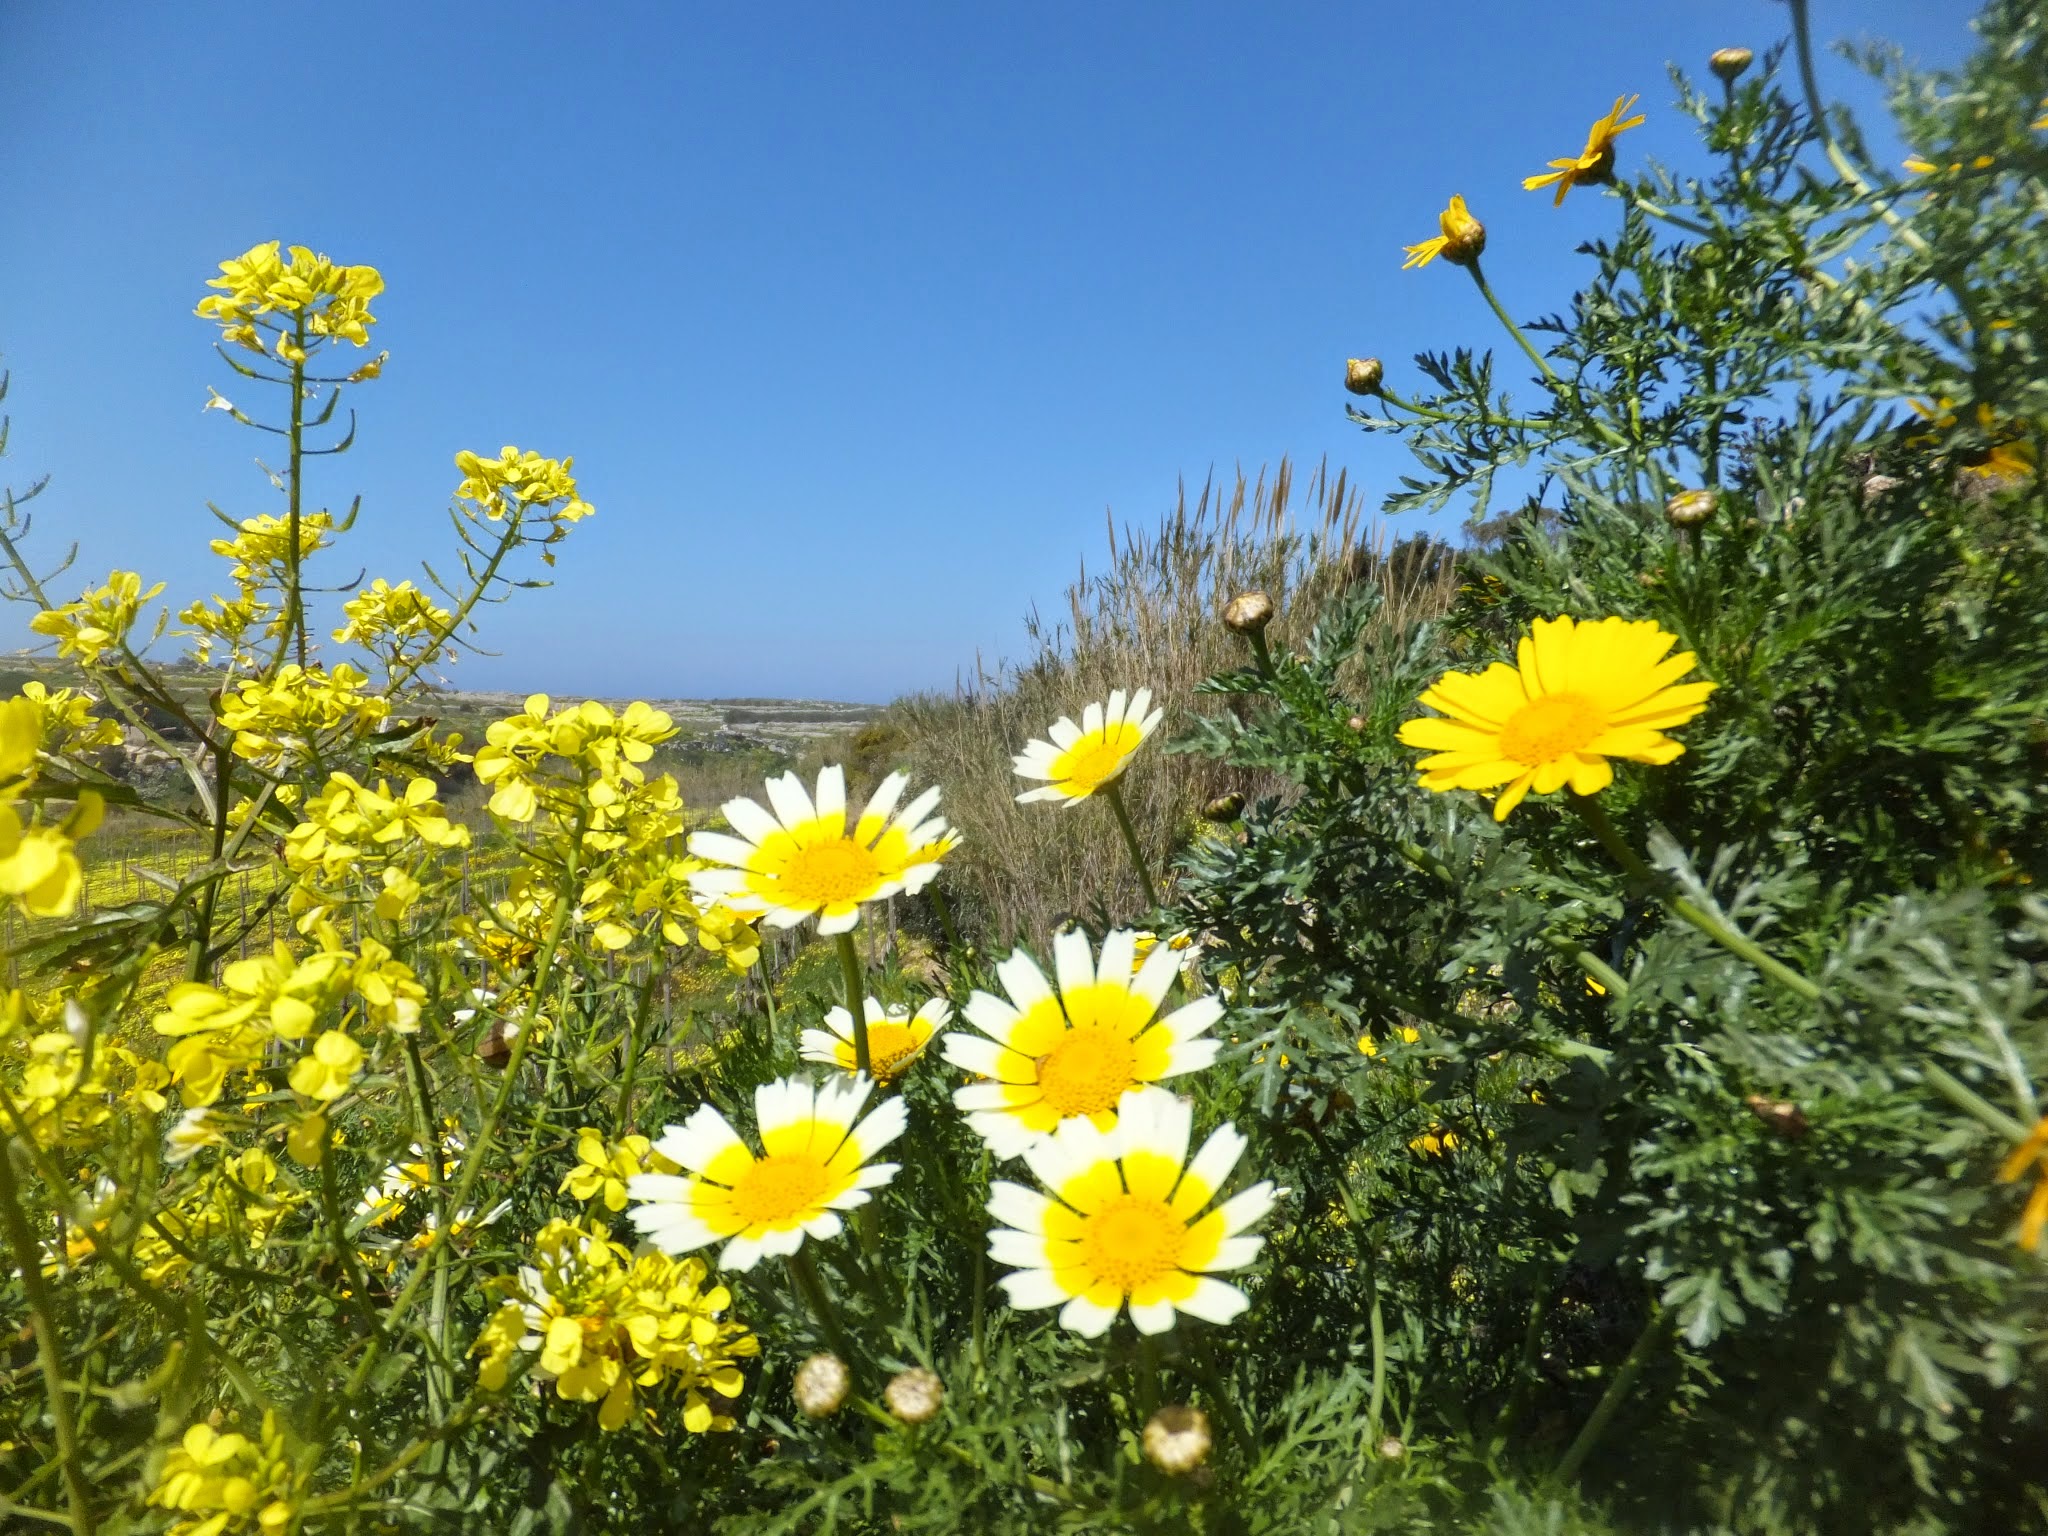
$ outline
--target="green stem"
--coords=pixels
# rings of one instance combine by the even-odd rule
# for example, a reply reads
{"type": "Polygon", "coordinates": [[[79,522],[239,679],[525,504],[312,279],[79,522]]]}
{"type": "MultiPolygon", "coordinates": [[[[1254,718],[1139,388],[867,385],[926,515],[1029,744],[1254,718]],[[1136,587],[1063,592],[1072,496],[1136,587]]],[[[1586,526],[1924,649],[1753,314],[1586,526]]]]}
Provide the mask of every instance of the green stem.
{"type": "Polygon", "coordinates": [[[1801,973],[1775,958],[1716,914],[1685,897],[1668,894],[1666,883],[1653,873],[1629,845],[1623,841],[1595,797],[1572,794],[1570,798],[1577,812],[1638,888],[1659,895],[1667,908],[1706,936],[1808,1002],[1818,1002],[1823,995],[1820,987],[1801,973]]]}
{"type": "MultiPolygon", "coordinates": [[[[404,1036],[408,1072],[412,1087],[423,1157],[428,1174],[430,1201],[438,1228],[446,1229],[453,1218],[445,1200],[441,1142],[434,1116],[431,1091],[416,1035],[404,1036]]],[[[428,1325],[435,1347],[426,1375],[429,1415],[436,1424],[445,1417],[448,1393],[444,1375],[448,1353],[447,1334],[449,1280],[448,1273],[449,1249],[445,1243],[436,1243],[431,1260],[435,1270],[428,1325]]]]}
{"type": "Polygon", "coordinates": [[[287,585],[284,646],[280,646],[280,661],[286,645],[293,648],[300,668],[307,664],[308,653],[300,563],[302,453],[305,371],[303,354],[306,337],[304,312],[294,317],[294,349],[301,354],[292,364],[289,428],[288,509],[288,526],[285,552],[287,585]]]}
{"type": "Polygon", "coordinates": [[[1537,350],[1495,296],[1484,275],[1478,258],[1474,257],[1465,265],[1482,296],[1502,324],[1552,387],[1563,389],[1562,381],[1543,355],[1537,350]]]}
{"type": "Polygon", "coordinates": [[[389,675],[385,694],[392,697],[452,640],[477,605],[482,600],[504,559],[521,540],[523,525],[523,510],[516,510],[508,515],[506,525],[481,574],[434,637],[413,659],[389,675]]]}
{"type": "Polygon", "coordinates": [[[1555,1481],[1562,1483],[1573,1479],[1629,1395],[1644,1366],[1670,1331],[1674,1314],[1668,1309],[1660,1309],[1651,1319],[1622,1363],[1590,1417],[1570,1446],[1554,1474],[1555,1481]]]}
{"type": "Polygon", "coordinates": [[[369,1300],[367,1279],[360,1266],[354,1245],[349,1239],[340,1203],[331,1127],[322,1137],[320,1176],[321,1202],[337,1261],[347,1279],[366,1328],[374,1333],[378,1320],[369,1300]]]}
{"type": "Polygon", "coordinates": [[[1553,424],[1537,420],[1517,418],[1496,417],[1486,413],[1460,415],[1421,405],[1382,387],[1378,393],[1381,397],[1402,411],[1434,421],[1461,423],[1473,422],[1489,428],[1534,431],[1546,430],[1553,424]]]}
{"type": "MultiPolygon", "coordinates": [[[[1111,808],[1130,854],[1148,909],[1155,912],[1160,904],[1137,834],[1121,792],[1120,780],[1111,780],[1102,791],[1111,808]]],[[[1255,650],[1264,658],[1263,635],[1253,637],[1255,650]]],[[[1261,669],[1270,672],[1270,661],[1261,669]]]]}
{"type": "Polygon", "coordinates": [[[800,1248],[786,1260],[790,1274],[818,1322],[835,1354],[851,1368],[856,1358],[836,1309],[822,1283],[808,1252],[800,1248]]]}
{"type": "MultiPolygon", "coordinates": [[[[644,1031],[660,972],[659,950],[651,962],[634,1014],[629,1022],[626,1044],[626,1054],[614,1118],[614,1137],[624,1135],[633,1126],[632,1102],[644,1031]]],[[[771,986],[768,990],[771,1033],[773,1029],[774,1013],[771,986]]],[[[765,963],[763,968],[764,984],[767,980],[765,963]]]]}
{"type": "Polygon", "coordinates": [[[1993,1106],[1936,1063],[1926,1063],[1921,1069],[1923,1077],[1943,1097],[1990,1129],[2014,1142],[2024,1141],[2031,1133],[2023,1123],[1993,1106]]]}
{"type": "Polygon", "coordinates": [[[61,1349],[53,1303],[42,1273],[43,1257],[19,1200],[10,1140],[0,1140],[0,1217],[4,1217],[9,1245],[13,1248],[29,1307],[30,1321],[36,1339],[38,1362],[45,1384],[70,1511],[70,1525],[76,1536],[91,1536],[96,1527],[80,1452],[75,1413],[63,1375],[61,1349]]]}
{"type": "Polygon", "coordinates": [[[865,1010],[865,993],[861,964],[851,930],[836,935],[845,990],[846,1004],[851,1017],[857,1072],[871,1076],[871,1059],[865,1010]]]}
{"type": "Polygon", "coordinates": [[[1873,185],[1852,164],[1834,136],[1823,107],[1814,66],[1808,0],[1789,0],[1796,52],[1802,86],[1813,130],[1822,142],[1824,154],[1839,177],[1869,202],[1886,224],[1911,248],[1924,255],[1932,253],[1927,241],[1877,193],[1873,185]]]}

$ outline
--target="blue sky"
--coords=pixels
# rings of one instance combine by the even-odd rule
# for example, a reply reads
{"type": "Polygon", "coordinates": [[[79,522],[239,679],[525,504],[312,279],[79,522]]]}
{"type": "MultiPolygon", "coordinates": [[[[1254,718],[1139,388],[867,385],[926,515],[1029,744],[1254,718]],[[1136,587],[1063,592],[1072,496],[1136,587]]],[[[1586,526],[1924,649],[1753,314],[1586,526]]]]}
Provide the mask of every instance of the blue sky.
{"type": "MultiPolygon", "coordinates": [[[[268,447],[204,405],[208,384],[243,399],[191,309],[220,259],[276,237],[384,270],[375,341],[393,354],[384,378],[351,394],[363,421],[356,449],[315,469],[308,505],[364,503],[344,564],[397,580],[444,558],[457,448],[571,454],[596,515],[562,545],[554,585],[488,615],[484,639],[501,654],[460,663],[458,685],[600,694],[886,698],[1021,647],[1021,616],[1105,551],[1105,517],[1147,524],[1172,502],[1176,480],[1278,459],[1348,468],[1377,500],[1406,465],[1402,449],[1345,424],[1344,358],[1378,353],[1397,380],[1417,348],[1495,342],[1470,282],[1450,268],[1402,273],[1400,246],[1429,236],[1447,194],[1462,192],[1489,228],[1488,275],[1523,314],[1562,305],[1581,266],[1573,246],[1613,225],[1614,204],[1576,193],[1561,212],[1518,187],[1623,92],[1642,92],[1651,120],[1622,141],[1625,158],[1692,159],[1664,65],[1781,36],[1787,12],[1769,0],[1288,4],[1015,3],[780,7],[355,1],[345,7],[0,4],[8,82],[0,93],[0,362],[12,370],[10,484],[53,476],[36,508],[38,553],[83,546],[63,593],[134,567],[181,603],[221,586],[208,499],[239,516],[280,508],[252,461],[268,447]]],[[[1969,44],[1962,0],[1817,0],[1821,36],[1887,36],[1926,64],[1952,64],[1969,44]]],[[[1847,65],[1831,63],[1830,89],[1869,101],[1847,65]]],[[[31,639],[15,613],[0,617],[0,647],[31,639]]]]}

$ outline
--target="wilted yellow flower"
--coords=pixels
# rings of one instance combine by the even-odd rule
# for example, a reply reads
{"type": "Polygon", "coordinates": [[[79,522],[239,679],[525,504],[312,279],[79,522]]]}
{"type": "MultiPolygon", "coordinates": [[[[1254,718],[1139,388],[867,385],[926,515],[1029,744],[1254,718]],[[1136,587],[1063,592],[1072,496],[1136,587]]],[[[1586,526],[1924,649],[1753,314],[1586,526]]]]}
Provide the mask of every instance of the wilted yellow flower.
{"type": "Polygon", "coordinates": [[[1998,1173],[1999,1182],[2010,1183],[2019,1180],[2032,1166],[2039,1165],[2036,1183],[2023,1209],[2018,1240],[2021,1247],[2031,1251],[2037,1248],[2044,1230],[2048,1225],[2048,1117],[2044,1117],[2002,1163],[1998,1173]]]}
{"type": "Polygon", "coordinates": [[[1623,119],[1640,97],[1632,95],[1625,98],[1617,96],[1611,110],[1590,127],[1585,147],[1577,156],[1549,161],[1552,171],[1525,178],[1523,184],[1526,190],[1535,190],[1555,184],[1557,188],[1553,206],[1560,205],[1574,185],[1595,184],[1611,180],[1615,158],[1614,141],[1619,134],[1644,122],[1646,118],[1640,114],[1623,119]]]}
{"type": "Polygon", "coordinates": [[[1462,196],[1454,195],[1440,216],[1440,235],[1415,245],[1404,247],[1406,258],[1403,269],[1424,267],[1440,255],[1455,265],[1469,265],[1481,255],[1485,247],[1486,233],[1483,224],[1471,215],[1462,196]]]}
{"type": "Polygon", "coordinates": [[[1255,1260],[1263,1239],[1243,1234],[1269,1213],[1277,1195],[1272,1182],[1261,1182],[1203,1214],[1231,1175],[1248,1142],[1226,1123],[1189,1159],[1193,1109],[1170,1092],[1154,1087],[1132,1091],[1120,1102],[1114,1129],[1106,1132],[1083,1120],[1070,1120],[1024,1155],[1026,1162],[1051,1196],[1006,1180],[993,1183],[987,1208],[1000,1224],[990,1232],[989,1254],[1015,1270],[1000,1282],[1014,1309],[1061,1307],[1060,1325],[1089,1338],[1102,1335],[1126,1306],[1139,1333],[1169,1331],[1180,1313],[1227,1325],[1249,1305],[1243,1291],[1215,1275],[1244,1268],[1255,1260]]]}
{"type": "Polygon", "coordinates": [[[1023,778],[1045,782],[1014,797],[1020,802],[1051,800],[1064,805],[1076,805],[1119,779],[1140,747],[1163,719],[1163,710],[1150,710],[1151,689],[1142,687],[1128,699],[1122,690],[1113,690],[1106,704],[1092,701],[1083,711],[1081,725],[1064,716],[1049,729],[1050,741],[1033,739],[1014,757],[1014,773],[1023,778]]]}
{"type": "Polygon", "coordinates": [[[1677,682],[1697,664],[1691,652],[1666,657],[1677,639],[1650,620],[1629,621],[1616,617],[1581,624],[1568,616],[1536,621],[1532,634],[1520,640],[1517,667],[1495,662],[1482,673],[1446,672],[1419,700],[1441,714],[1405,721],[1398,733],[1403,744],[1433,752],[1421,762],[1422,786],[1433,791],[1499,789],[1493,816],[1502,821],[1531,790],[1548,794],[1568,784],[1575,794],[1590,795],[1612,783],[1611,757],[1653,764],[1669,763],[1685,749],[1662,732],[1700,714],[1714,682],[1677,682]]]}

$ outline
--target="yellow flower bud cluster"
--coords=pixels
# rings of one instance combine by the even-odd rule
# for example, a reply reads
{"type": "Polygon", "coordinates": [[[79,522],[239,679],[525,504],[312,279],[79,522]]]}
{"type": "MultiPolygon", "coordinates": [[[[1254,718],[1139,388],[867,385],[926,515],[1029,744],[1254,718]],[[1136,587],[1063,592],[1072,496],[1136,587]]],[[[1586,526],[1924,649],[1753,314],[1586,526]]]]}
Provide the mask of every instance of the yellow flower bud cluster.
{"type": "Polygon", "coordinates": [[[170,1526],[168,1536],[239,1536],[239,1532],[281,1536],[296,1524],[296,1505],[305,1493],[309,1476],[288,1442],[274,1412],[266,1411],[256,1440],[235,1431],[222,1433],[206,1422],[194,1423],[166,1458],[159,1481],[148,1497],[148,1504],[194,1517],[170,1526]]]}
{"type": "Polygon", "coordinates": [[[380,577],[342,605],[347,623],[332,632],[337,643],[358,645],[384,658],[394,669],[401,665],[424,666],[436,659],[452,618],[409,580],[394,587],[380,577]]]}
{"type": "Polygon", "coordinates": [[[467,450],[457,453],[455,462],[463,477],[454,494],[456,499],[473,504],[489,521],[500,521],[512,513],[541,513],[557,524],[572,524],[593,513],[594,508],[581,498],[572,474],[573,458],[553,459],[507,444],[495,460],[467,450]]]}
{"type": "Polygon", "coordinates": [[[700,1258],[679,1259],[651,1251],[636,1259],[598,1222],[551,1221],[534,1237],[534,1262],[505,1287],[513,1293],[480,1333],[471,1352],[482,1356],[478,1383],[487,1390],[503,1389],[515,1354],[538,1351],[535,1369],[564,1401],[600,1402],[598,1422],[605,1431],[620,1429],[637,1414],[659,1431],[680,1397],[683,1428],[692,1433],[732,1430],[737,1422],[725,1405],[740,1394],[746,1381],[737,1362],[760,1353],[759,1339],[743,1326],[720,1317],[733,1303],[726,1286],[707,1286],[710,1271],[700,1258]]]}
{"type": "Polygon", "coordinates": [[[41,751],[52,756],[91,751],[123,743],[123,733],[118,721],[99,718],[91,712],[96,698],[86,691],[63,688],[52,691],[39,681],[25,681],[20,697],[36,705],[41,714],[41,751]]]}
{"type": "Polygon", "coordinates": [[[286,833],[283,851],[287,867],[300,878],[291,891],[290,905],[302,933],[332,919],[338,907],[367,903],[382,920],[398,921],[424,889],[417,877],[425,848],[455,849],[471,845],[469,829],[446,818],[433,780],[413,777],[399,793],[381,778],[372,789],[344,772],[329,775],[326,789],[307,800],[301,820],[286,833]]]}
{"type": "Polygon", "coordinates": [[[162,582],[144,590],[138,573],[113,570],[104,585],[85,593],[79,600],[37,613],[30,621],[31,630],[57,639],[59,656],[76,658],[85,665],[96,664],[105,651],[121,647],[132,628],[140,607],[163,590],[162,582]]]}
{"type": "Polygon", "coordinates": [[[31,916],[67,916],[76,908],[83,885],[83,871],[75,845],[99,826],[105,810],[99,794],[81,789],[72,811],[58,823],[24,822],[15,804],[33,786],[50,704],[47,696],[22,696],[0,703],[0,895],[14,898],[31,916]]]}
{"type": "MultiPolygon", "coordinates": [[[[292,564],[290,520],[285,517],[263,514],[240,521],[234,538],[210,540],[210,552],[234,562],[229,574],[238,583],[248,587],[282,583],[292,564]]],[[[334,524],[331,514],[318,512],[300,516],[296,558],[301,564],[329,544],[334,524]]]]}
{"type": "Polygon", "coordinates": [[[218,719],[233,735],[233,750],[237,756],[266,767],[281,768],[314,756],[316,744],[334,733],[364,734],[382,724],[391,711],[388,699],[364,691],[369,678],[359,670],[343,662],[332,668],[285,665],[272,679],[248,679],[222,698],[218,719]]]}
{"type": "Polygon", "coordinates": [[[0,1122],[9,1135],[22,1137],[46,1148],[82,1146],[122,1108],[154,1116],[167,1106],[163,1093],[171,1078],[164,1065],[104,1039],[90,1042],[85,1016],[76,1003],[54,1005],[63,1027],[48,1027],[56,1021],[40,1018],[23,993],[15,989],[0,999],[0,1081],[5,1081],[11,1110],[0,1122]]]}
{"type": "Polygon", "coordinates": [[[223,339],[259,353],[266,351],[262,332],[273,331],[276,356],[289,363],[302,363],[312,349],[294,338],[301,322],[308,341],[332,339],[362,347],[368,344],[368,328],[376,322],[368,306],[384,289],[382,276],[373,266],[341,266],[303,246],[291,246],[288,253],[275,241],[251,248],[240,257],[220,262],[221,275],[207,284],[223,292],[203,298],[194,310],[199,317],[217,320],[223,327],[223,339]],[[293,317],[291,329],[261,318],[273,314],[293,317]]]}
{"type": "Polygon", "coordinates": [[[627,1197],[626,1181],[636,1175],[649,1172],[676,1174],[679,1166],[653,1149],[648,1137],[633,1133],[608,1143],[601,1132],[588,1126],[579,1131],[576,1150],[577,1164],[564,1178],[557,1191],[584,1202],[601,1199],[607,1211],[616,1212],[625,1208],[627,1197]]]}

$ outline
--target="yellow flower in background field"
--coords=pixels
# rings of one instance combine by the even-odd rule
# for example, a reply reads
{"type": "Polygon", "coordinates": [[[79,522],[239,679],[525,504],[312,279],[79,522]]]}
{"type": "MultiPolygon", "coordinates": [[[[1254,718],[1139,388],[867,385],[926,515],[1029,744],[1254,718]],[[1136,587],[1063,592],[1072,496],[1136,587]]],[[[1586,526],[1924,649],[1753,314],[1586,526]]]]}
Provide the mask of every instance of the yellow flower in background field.
{"type": "Polygon", "coordinates": [[[1440,236],[1403,248],[1407,258],[1403,264],[1403,270],[1424,267],[1440,255],[1455,265],[1469,265],[1484,251],[1486,237],[1485,228],[1469,211],[1462,196],[1453,195],[1440,217],[1440,236]]]}
{"type": "Polygon", "coordinates": [[[1151,689],[1141,688],[1128,698],[1122,690],[1113,691],[1106,703],[1090,702],[1084,709],[1080,725],[1064,716],[1049,729],[1050,741],[1034,739],[1014,758],[1014,771],[1019,777],[1047,782],[1016,795],[1017,802],[1048,800],[1075,805],[1119,779],[1140,747],[1163,719],[1163,710],[1150,710],[1151,689]]]}
{"type": "Polygon", "coordinates": [[[1222,1016],[1222,1002],[1207,994],[1161,1018],[1155,1017],[1174,980],[1179,956],[1169,947],[1156,947],[1141,966],[1134,966],[1137,934],[1124,929],[1106,935],[1097,964],[1085,934],[1071,929],[1054,940],[1057,994],[1028,952],[1017,950],[997,968],[1009,1001],[977,989],[965,1007],[965,1017],[981,1034],[955,1032],[943,1038],[945,1060],[985,1080],[956,1089],[954,1102],[999,1158],[1021,1155],[1068,1120],[1086,1119],[1102,1130],[1114,1126],[1119,1102],[1128,1090],[1211,1065],[1221,1047],[1216,1040],[1199,1038],[1222,1016]]]}
{"type": "Polygon", "coordinates": [[[1662,732],[1699,715],[1716,683],[1678,683],[1697,663],[1691,652],[1666,657],[1677,639],[1652,621],[1612,617],[1582,624],[1566,616],[1537,622],[1518,647],[1518,666],[1495,663],[1481,673],[1446,672],[1419,700],[1441,714],[1404,721],[1397,735],[1404,744],[1433,752],[1421,761],[1422,785],[1431,791],[1500,789],[1492,814],[1502,821],[1531,790],[1548,794],[1568,784],[1575,794],[1590,795],[1612,783],[1611,757],[1653,764],[1669,763],[1685,749],[1662,732]]]}
{"type": "Polygon", "coordinates": [[[1125,1307],[1139,1332],[1154,1335],[1173,1328],[1177,1312],[1226,1325],[1249,1305],[1243,1290],[1214,1276],[1252,1264],[1263,1239],[1242,1235],[1270,1212],[1277,1194],[1271,1181],[1258,1184],[1208,1210],[1245,1150],[1246,1139],[1229,1124],[1218,1128],[1189,1160],[1193,1110],[1162,1088],[1143,1088],[1122,1099],[1114,1129],[1106,1132],[1083,1120],[1069,1121],[1026,1153],[1026,1162],[1050,1195],[1005,1180],[992,1183],[988,1209],[1001,1225],[990,1232],[989,1254],[1015,1271],[1000,1281],[1013,1307],[1022,1310],[1060,1306],[1060,1325],[1086,1337],[1101,1336],[1125,1307]]]}
{"type": "Polygon", "coordinates": [[[2039,1245],[2044,1229],[2048,1229],[2048,1117],[2044,1117],[2004,1161],[1998,1172],[1999,1182],[2009,1183],[2017,1181],[2033,1166],[2038,1165],[2035,1186],[2023,1209],[2018,1239],[2020,1246],[2029,1251],[2035,1250],[2039,1245]]]}
{"type": "Polygon", "coordinates": [[[869,1161],[906,1129],[903,1100],[888,1098],[863,1120],[857,1119],[873,1088],[872,1080],[857,1076],[816,1085],[799,1078],[783,1078],[756,1088],[755,1105],[763,1153],[757,1157],[713,1106],[702,1105],[683,1126],[669,1125],[653,1147],[690,1175],[641,1174],[628,1181],[632,1224],[657,1248],[673,1255],[725,1240],[718,1264],[726,1269],[749,1270],[763,1257],[794,1254],[807,1236],[826,1241],[842,1231],[839,1213],[869,1202],[869,1191],[891,1182],[898,1166],[869,1161]]]}
{"type": "Polygon", "coordinates": [[[1594,184],[1611,180],[1615,156],[1614,141],[1620,133],[1644,123],[1645,117],[1641,114],[1623,119],[1640,97],[1632,95],[1625,98],[1618,96],[1611,110],[1591,126],[1584,149],[1577,156],[1549,161],[1551,172],[1524,178],[1525,190],[1536,190],[1555,184],[1557,188],[1553,206],[1560,205],[1574,185],[1594,184]]]}
{"type": "MultiPolygon", "coordinates": [[[[1368,1057],[1376,1057],[1379,1053],[1380,1047],[1378,1041],[1370,1032],[1360,1034],[1356,1043],[1359,1052],[1368,1057]]],[[[1419,1031],[1411,1026],[1400,1026],[1395,1033],[1402,1043],[1411,1044],[1416,1043],[1420,1039],[1419,1031]]]]}
{"type": "Polygon", "coordinates": [[[743,796],[721,807],[736,835],[700,831],[689,838],[689,852],[715,866],[691,871],[689,878],[697,900],[785,929],[816,915],[821,935],[839,934],[858,926],[861,906],[900,892],[917,893],[937,874],[941,859],[957,842],[942,818],[933,816],[941,791],[934,785],[898,811],[898,804],[909,782],[906,775],[894,772],[883,781],[849,833],[843,770],[835,764],[820,771],[815,802],[794,772],[766,782],[771,811],[743,796]]]}
{"type": "MultiPolygon", "coordinates": [[[[864,1002],[872,1075],[883,1085],[900,1078],[923,1053],[935,1032],[951,1021],[952,1009],[944,997],[929,998],[913,1015],[907,1007],[888,1007],[870,996],[864,1002]]],[[[857,1070],[851,1011],[842,1006],[830,1009],[824,1018],[825,1029],[805,1029],[800,1036],[801,1059],[852,1071],[857,1070]]]]}
{"type": "Polygon", "coordinates": [[[653,1150],[648,1137],[632,1133],[608,1144],[600,1131],[586,1126],[578,1132],[576,1152],[579,1165],[566,1175],[557,1191],[586,1202],[600,1198],[608,1211],[621,1211],[627,1203],[627,1181],[642,1172],[677,1173],[679,1166],[653,1150]]]}

